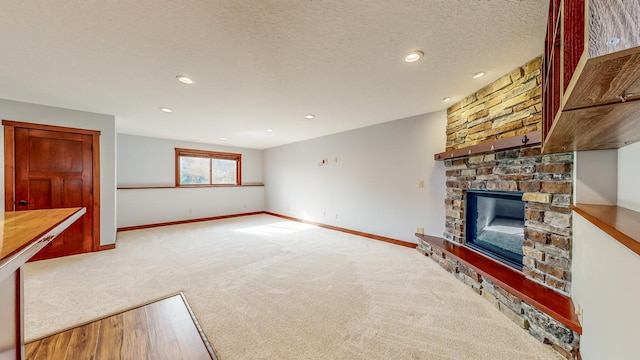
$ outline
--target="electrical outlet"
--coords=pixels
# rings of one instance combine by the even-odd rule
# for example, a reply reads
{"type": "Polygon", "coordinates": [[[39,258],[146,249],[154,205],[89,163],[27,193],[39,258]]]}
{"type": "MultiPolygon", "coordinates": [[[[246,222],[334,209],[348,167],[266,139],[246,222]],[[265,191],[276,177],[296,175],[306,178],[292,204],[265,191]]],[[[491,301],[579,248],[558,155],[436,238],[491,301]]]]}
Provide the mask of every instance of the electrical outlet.
{"type": "Polygon", "coordinates": [[[334,157],[334,162],[337,163],[338,162],[338,158],[336,157],[334,157]]]}
{"type": "Polygon", "coordinates": [[[338,219],[338,215],[336,212],[335,217],[336,221],[338,219]]]}
{"type": "Polygon", "coordinates": [[[577,304],[579,305],[575,308],[575,313],[578,317],[579,323],[582,324],[583,324],[583,308],[581,304],[577,304]]]}
{"type": "Polygon", "coordinates": [[[190,207],[188,210],[189,215],[190,214],[192,213],[192,209],[190,207]]]}
{"type": "Polygon", "coordinates": [[[424,188],[424,180],[420,180],[418,183],[418,188],[424,188]]]}
{"type": "Polygon", "coordinates": [[[416,233],[420,234],[424,234],[424,227],[417,227],[416,232],[416,233]]]}
{"type": "Polygon", "coordinates": [[[246,208],[247,207],[245,202],[243,205],[243,208],[246,208]]]}

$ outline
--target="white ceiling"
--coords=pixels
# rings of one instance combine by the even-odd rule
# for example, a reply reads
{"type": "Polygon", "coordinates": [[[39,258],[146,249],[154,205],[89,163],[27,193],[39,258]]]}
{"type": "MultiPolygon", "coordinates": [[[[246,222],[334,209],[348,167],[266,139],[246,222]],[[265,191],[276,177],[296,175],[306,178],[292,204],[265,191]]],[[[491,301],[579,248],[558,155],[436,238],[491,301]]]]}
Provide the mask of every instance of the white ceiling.
{"type": "Polygon", "coordinates": [[[542,53],[548,0],[137,0],[48,0],[32,1],[0,0],[0,98],[116,115],[118,132],[261,149],[443,109],[542,53]],[[417,63],[404,63],[403,56],[411,50],[423,50],[426,56],[417,63]],[[186,85],[175,81],[178,74],[191,76],[196,84],[186,85]],[[472,74],[485,70],[489,75],[473,80],[472,74]],[[170,115],[159,111],[160,106],[174,109],[170,115]],[[303,118],[308,112],[317,115],[313,121],[303,118]],[[443,97],[453,97],[450,103],[442,102],[443,97]]]}

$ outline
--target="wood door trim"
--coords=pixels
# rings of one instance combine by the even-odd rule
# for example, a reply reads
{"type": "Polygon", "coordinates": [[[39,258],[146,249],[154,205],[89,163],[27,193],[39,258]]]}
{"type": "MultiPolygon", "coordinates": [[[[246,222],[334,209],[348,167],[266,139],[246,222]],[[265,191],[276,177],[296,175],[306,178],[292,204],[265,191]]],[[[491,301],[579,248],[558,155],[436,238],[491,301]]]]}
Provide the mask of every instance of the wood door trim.
{"type": "Polygon", "coordinates": [[[5,200],[5,211],[15,211],[15,132],[15,127],[11,126],[4,126],[4,160],[5,200]]]}
{"type": "Polygon", "coordinates": [[[4,138],[5,202],[5,211],[15,211],[15,128],[21,128],[50,131],[88,135],[92,136],[92,175],[93,223],[92,246],[92,251],[98,251],[101,249],[100,242],[100,146],[99,140],[101,131],[81,129],[49,125],[37,124],[7,120],[1,120],[4,127],[4,138]]]}
{"type": "Polygon", "coordinates": [[[10,120],[6,120],[2,119],[2,125],[7,126],[39,130],[52,131],[80,134],[87,135],[100,135],[101,131],[67,127],[58,126],[52,125],[38,124],[32,123],[22,122],[10,120]]]}
{"type": "Polygon", "coordinates": [[[93,247],[92,251],[99,251],[101,246],[100,239],[100,162],[100,151],[99,138],[100,132],[94,133],[92,135],[92,149],[93,159],[92,164],[93,168],[92,181],[93,213],[93,229],[92,231],[93,247]]]}

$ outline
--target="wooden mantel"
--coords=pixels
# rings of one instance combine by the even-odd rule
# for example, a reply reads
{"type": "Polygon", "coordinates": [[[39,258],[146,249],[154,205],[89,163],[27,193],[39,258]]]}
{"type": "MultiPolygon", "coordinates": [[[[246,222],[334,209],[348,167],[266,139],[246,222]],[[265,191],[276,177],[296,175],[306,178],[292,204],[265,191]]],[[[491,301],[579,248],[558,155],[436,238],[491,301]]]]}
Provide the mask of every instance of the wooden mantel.
{"type": "Polygon", "coordinates": [[[470,146],[459,149],[452,150],[434,154],[434,160],[444,160],[485,153],[522,147],[525,146],[532,146],[541,144],[541,140],[542,136],[540,131],[533,131],[525,134],[507,137],[470,146]]]}

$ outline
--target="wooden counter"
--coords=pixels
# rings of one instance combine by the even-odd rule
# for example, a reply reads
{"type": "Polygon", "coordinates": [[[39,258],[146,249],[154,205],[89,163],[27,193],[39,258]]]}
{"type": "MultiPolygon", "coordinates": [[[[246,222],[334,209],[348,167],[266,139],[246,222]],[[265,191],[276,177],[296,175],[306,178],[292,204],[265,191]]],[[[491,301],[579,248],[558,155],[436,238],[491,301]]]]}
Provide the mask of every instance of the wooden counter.
{"type": "Polygon", "coordinates": [[[21,268],[28,260],[77,220],[86,212],[86,208],[65,208],[61,209],[34,210],[3,213],[3,220],[0,224],[0,325],[0,360],[24,359],[23,314],[23,274],[21,268]]]}

